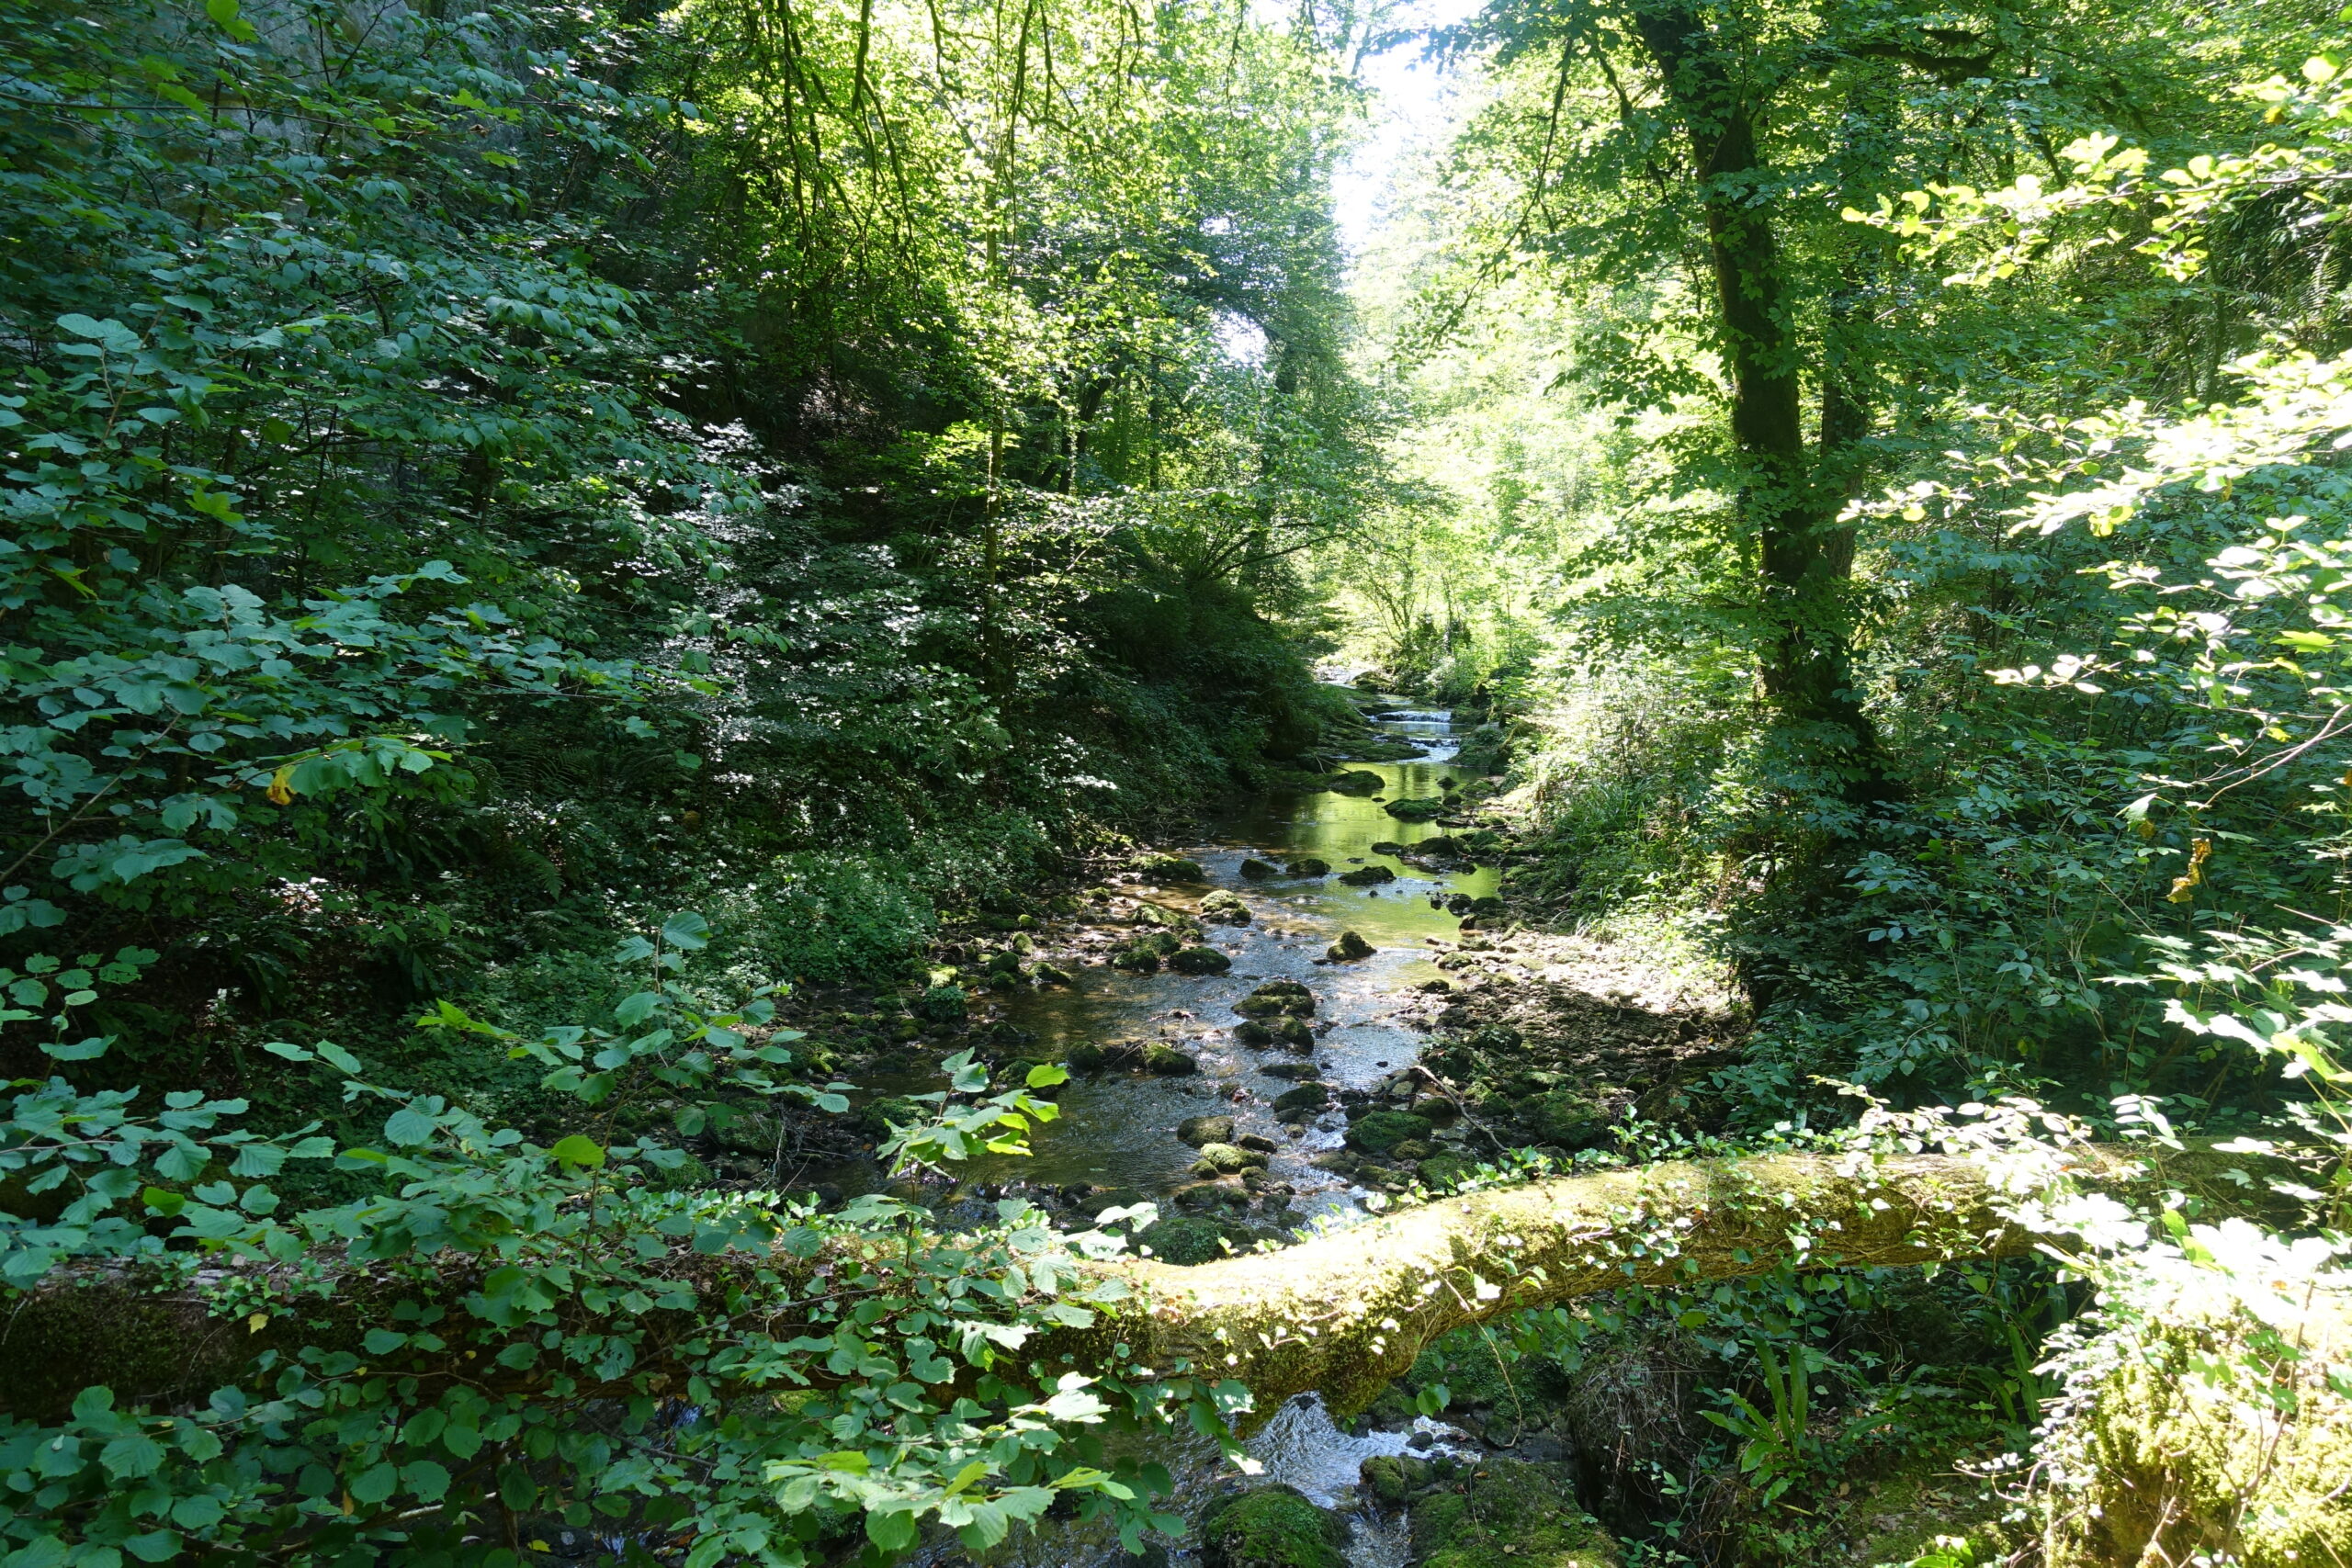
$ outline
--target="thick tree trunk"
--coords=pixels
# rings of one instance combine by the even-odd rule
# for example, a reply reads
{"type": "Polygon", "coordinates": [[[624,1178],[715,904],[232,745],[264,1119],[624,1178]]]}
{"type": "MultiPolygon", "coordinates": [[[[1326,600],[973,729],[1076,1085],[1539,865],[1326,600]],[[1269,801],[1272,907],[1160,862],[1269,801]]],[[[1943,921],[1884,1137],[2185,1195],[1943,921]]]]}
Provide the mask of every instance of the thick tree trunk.
{"type": "MultiPolygon", "coordinates": [[[[1753,1275],[1780,1267],[1892,1266],[2022,1254],[2047,1239],[2011,1222],[2019,1195],[2001,1173],[1975,1160],[1927,1155],[1884,1160],[1797,1155],[1662,1164],[1476,1193],[1414,1207],[1285,1249],[1184,1268],[1136,1258],[1100,1266],[1139,1287],[1136,1300],[1083,1330],[1057,1330],[1031,1351],[1050,1364],[1101,1365],[1119,1342],[1157,1371],[1181,1361],[1248,1385],[1263,1412],[1295,1393],[1319,1390],[1342,1410],[1368,1404],[1436,1335],[1513,1311],[1634,1284],[1681,1285],[1753,1275]]],[[[243,1377],[260,1350],[289,1348],[288,1329],[213,1314],[189,1291],[161,1294],[130,1274],[65,1274],[28,1293],[0,1316],[0,1409],[36,1418],[53,1418],[85,1383],[113,1386],[121,1404],[186,1402],[243,1377]]],[[[2232,1156],[2084,1151],[2074,1166],[2081,1179],[2116,1188],[2150,1181],[2211,1190],[2243,1208],[2247,1190],[2222,1176],[2249,1163],[2232,1156]]],[[[709,1302],[745,1287],[762,1265],[798,1286],[818,1265],[680,1254],[675,1271],[709,1302]]],[[[311,1314],[304,1343],[352,1342],[380,1311],[365,1273],[355,1272],[311,1314]]],[[[667,1346],[695,1332],[697,1314],[682,1312],[641,1348],[639,1366],[657,1370],[667,1346]]],[[[453,1269],[449,1297],[471,1288],[470,1278],[453,1269]]],[[[245,1300],[270,1281],[249,1272],[245,1300]]]]}
{"type": "Polygon", "coordinates": [[[1740,511],[1756,537],[1767,635],[1760,662],[1764,694],[1784,719],[1821,729],[1833,746],[1848,753],[1861,795],[1877,793],[1883,773],[1876,735],[1853,689],[1844,589],[1852,560],[1852,535],[1836,523],[1844,497],[1820,486],[1803,426],[1802,346],[1793,329],[1785,265],[1768,208],[1758,193],[1771,174],[1758,143],[1756,90],[1691,6],[1677,0],[1635,6],[1633,21],[1687,130],[1703,213],[1733,396],[1732,428],[1747,468],[1740,511]]]}

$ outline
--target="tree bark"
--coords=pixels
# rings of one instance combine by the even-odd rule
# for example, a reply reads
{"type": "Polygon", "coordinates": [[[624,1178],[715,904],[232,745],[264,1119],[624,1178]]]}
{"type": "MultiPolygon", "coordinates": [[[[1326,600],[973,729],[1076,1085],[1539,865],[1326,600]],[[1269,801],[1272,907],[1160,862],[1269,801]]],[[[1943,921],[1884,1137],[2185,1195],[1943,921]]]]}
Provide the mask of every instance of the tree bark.
{"type": "Polygon", "coordinates": [[[1732,428],[1746,467],[1740,510],[1757,542],[1767,635],[1759,664],[1763,690],[1781,717],[1815,729],[1849,760],[1860,795],[1877,794],[1884,773],[1877,736],[1853,688],[1844,589],[1852,558],[1852,537],[1836,523],[1845,497],[1822,491],[1805,438],[1802,405],[1802,351],[1792,319],[1786,267],[1769,210],[1756,193],[1771,172],[1758,142],[1758,118],[1766,106],[1694,8],[1679,0],[1635,0],[1633,23],[1685,129],[1704,216],[1727,367],[1732,383],[1732,428]]]}
{"type": "MultiPolygon", "coordinates": [[[[1751,1276],[1781,1267],[1901,1266],[2025,1254],[2050,1238],[2013,1223],[2019,1194],[2001,1172],[1973,1159],[1926,1155],[1890,1159],[1795,1155],[1655,1165],[1478,1192],[1408,1208],[1283,1249],[1186,1268],[1138,1257],[1096,1266],[1138,1287],[1136,1297],[1085,1329],[1055,1329],[1023,1354],[1081,1369],[1112,1361],[1112,1347],[1125,1343],[1143,1365],[1166,1372],[1178,1362],[1247,1384],[1263,1413],[1297,1393],[1321,1392],[1341,1411],[1367,1404],[1439,1334],[1509,1313],[1634,1284],[1680,1286],[1751,1276]]],[[[119,1405],[182,1404],[241,1378],[263,1349],[347,1343],[383,1314],[380,1291],[357,1270],[307,1313],[303,1329],[217,1314],[190,1289],[162,1292],[130,1272],[62,1272],[0,1312],[0,1411],[52,1420],[86,1383],[114,1387],[119,1405]]],[[[2086,1150],[2072,1157],[2071,1175],[2106,1188],[2161,1185],[2207,1193],[2239,1212],[2268,1189],[2229,1180],[2247,1158],[2155,1151],[2086,1150]]],[[[713,1303],[748,1287],[760,1268],[799,1286],[820,1262],[679,1254],[674,1272],[713,1303]]],[[[640,1348],[639,1370],[659,1370],[670,1345],[697,1337],[698,1314],[677,1311],[640,1348]]],[[[452,1303],[473,1284],[459,1262],[446,1283],[452,1303]]],[[[247,1289],[269,1290],[269,1271],[245,1271],[247,1289]]]]}

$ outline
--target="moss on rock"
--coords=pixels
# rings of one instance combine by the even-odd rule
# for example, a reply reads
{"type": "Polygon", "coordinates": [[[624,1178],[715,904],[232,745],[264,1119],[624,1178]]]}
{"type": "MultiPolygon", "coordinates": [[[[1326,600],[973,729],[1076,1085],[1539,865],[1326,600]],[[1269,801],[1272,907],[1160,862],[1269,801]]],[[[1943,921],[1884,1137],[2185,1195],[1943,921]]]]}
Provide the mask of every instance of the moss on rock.
{"type": "Polygon", "coordinates": [[[1204,1510],[1198,1526],[1204,1568],[1345,1568],[1348,1530],[1343,1519],[1316,1506],[1294,1487],[1275,1484],[1215,1501],[1204,1510]]]}
{"type": "Polygon", "coordinates": [[[1349,1146],[1362,1152],[1377,1155],[1385,1154],[1407,1141],[1420,1139],[1428,1134],[1429,1124],[1425,1120],[1400,1111],[1374,1111],[1356,1121],[1348,1130],[1345,1140],[1349,1146]]]}
{"type": "Polygon", "coordinates": [[[1616,1542],[1575,1503],[1564,1469],[1498,1457],[1484,1461],[1463,1488],[1424,1496],[1411,1510],[1411,1532],[1416,1562],[1425,1568],[1616,1568],[1623,1562],[1616,1542]]]}

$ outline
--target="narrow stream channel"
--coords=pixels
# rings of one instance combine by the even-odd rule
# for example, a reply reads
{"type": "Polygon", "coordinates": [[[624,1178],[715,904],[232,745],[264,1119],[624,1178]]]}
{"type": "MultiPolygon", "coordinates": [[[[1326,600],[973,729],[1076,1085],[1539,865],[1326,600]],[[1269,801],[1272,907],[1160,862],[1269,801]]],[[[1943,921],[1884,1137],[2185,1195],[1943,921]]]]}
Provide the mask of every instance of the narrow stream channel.
{"type": "MultiPolygon", "coordinates": [[[[1423,748],[1420,760],[1345,764],[1381,777],[1377,794],[1271,794],[1212,822],[1212,841],[1183,852],[1209,874],[1207,886],[1166,886],[1147,895],[1166,908],[1193,911],[1213,888],[1234,892],[1251,908],[1250,925],[1210,925],[1207,940],[1233,960],[1226,976],[1138,975],[1090,964],[1070,988],[1016,994],[1005,1016],[1051,1046],[1140,1039],[1172,1044],[1198,1057],[1199,1075],[1167,1078],[1117,1072],[1074,1077],[1060,1095],[1061,1118],[1035,1134],[1031,1156],[975,1161],[959,1172],[968,1183],[1075,1184],[1160,1196],[1189,1181],[1196,1152],[1175,1134],[1181,1121],[1210,1113],[1233,1115],[1237,1135],[1256,1133],[1274,1141],[1269,1180],[1292,1187],[1297,1222],[1360,1213],[1367,1195],[1310,1162],[1315,1155],[1340,1146],[1346,1121],[1335,1109],[1295,1136],[1273,1119],[1271,1101],[1294,1084],[1261,1069],[1306,1060],[1331,1087],[1369,1089],[1414,1062],[1425,1037],[1402,1020],[1416,986],[1440,977],[1431,943],[1454,940],[1461,921],[1433,900],[1493,896],[1498,876],[1493,865],[1430,869],[1374,846],[1411,847],[1450,829],[1388,815],[1387,801],[1439,797],[1455,784],[1452,714],[1402,710],[1374,720],[1382,730],[1423,748]],[[1261,984],[1281,978],[1302,982],[1317,999],[1313,1053],[1246,1047],[1234,1037],[1235,1003],[1261,984]],[[1329,863],[1330,875],[1251,880],[1240,871],[1250,857],[1277,865],[1308,856],[1329,863]],[[1344,930],[1358,932],[1376,951],[1352,963],[1326,960],[1326,950],[1344,930]],[[1341,884],[1340,874],[1384,865],[1396,879],[1371,886],[1341,884]]],[[[1277,1411],[1249,1444],[1268,1482],[1285,1483],[1349,1517],[1357,1568],[1402,1568],[1408,1555],[1403,1519],[1360,1507],[1354,1491],[1358,1466],[1373,1454],[1473,1452],[1460,1433],[1425,1417],[1411,1431],[1341,1433],[1317,1401],[1304,1397],[1277,1411]]],[[[1107,1534],[1050,1524],[1025,1543],[1009,1542],[988,1561],[1028,1568],[1087,1568],[1133,1562],[1107,1534]]],[[[1189,1516],[1221,1478],[1213,1447],[1170,1437],[1151,1446],[1180,1480],[1179,1507],[1189,1516]]],[[[945,1547],[918,1559],[931,1568],[951,1568],[968,1560],[945,1547]]],[[[1190,1545],[1178,1544],[1144,1561],[1194,1563],[1190,1545]]]]}

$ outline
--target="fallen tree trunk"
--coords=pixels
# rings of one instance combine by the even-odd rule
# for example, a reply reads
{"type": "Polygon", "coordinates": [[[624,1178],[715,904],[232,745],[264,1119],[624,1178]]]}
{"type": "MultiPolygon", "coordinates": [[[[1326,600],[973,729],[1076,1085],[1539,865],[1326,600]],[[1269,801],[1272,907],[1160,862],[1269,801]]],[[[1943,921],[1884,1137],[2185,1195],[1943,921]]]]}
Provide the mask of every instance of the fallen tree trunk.
{"type": "MultiPolygon", "coordinates": [[[[1139,1305],[1083,1334],[1057,1334],[1054,1350],[1081,1361],[1119,1339],[1157,1367],[1179,1359],[1248,1385],[1261,1413],[1297,1393],[1319,1392],[1342,1413],[1366,1405],[1438,1335],[1526,1307],[1555,1303],[1628,1285],[1685,1286],[1761,1274],[1776,1269],[1900,1266],[2018,1256],[2055,1238],[2018,1225],[2015,1179],[1973,1158],[1925,1155],[1891,1158],[1791,1155],[1655,1165],[1479,1192],[1397,1212],[1291,1247],[1185,1269],[1138,1258],[1116,1269],[1145,1290],[1139,1305]]],[[[2246,1158],[2203,1152],[2083,1148],[2037,1178],[2064,1174],[2097,1188],[2187,1189],[2230,1211],[2261,1206],[2269,1190],[2246,1158]]]]}
{"type": "MultiPolygon", "coordinates": [[[[1367,1404],[1439,1334],[1521,1308],[1557,1303],[1629,1284],[1690,1285],[1797,1267],[1900,1266],[2023,1254],[2048,1238],[2017,1224],[2015,1178],[1971,1157],[1789,1155],[1666,1163],[1472,1193],[1401,1210],[1286,1248],[1185,1268],[1134,1257],[1092,1266],[1137,1288],[1133,1300],[1103,1312],[1089,1329],[1053,1329],[1021,1354],[1080,1369],[1109,1363],[1122,1343],[1139,1363],[1164,1371],[1180,1361],[1247,1385],[1261,1412],[1301,1392],[1318,1391],[1343,1412],[1367,1404]]],[[[243,1306],[228,1315],[194,1287],[162,1291],[132,1271],[62,1272],[0,1310],[0,1411],[52,1419],[84,1385],[106,1383],[127,1404],[176,1404],[241,1378],[262,1350],[354,1343],[384,1305],[373,1277],[355,1269],[330,1296],[306,1302],[298,1320],[245,1317],[273,1271],[242,1269],[243,1306]]],[[[2103,1187],[2188,1186],[2243,1211],[2267,1188],[2230,1177],[2250,1162],[2212,1154],[2086,1149],[2070,1156],[2067,1175],[2103,1187]]],[[[754,1272],[801,1287],[824,1263],[681,1253],[672,1272],[712,1305],[734,1294],[739,1317],[754,1272]]],[[[658,1371],[668,1347],[695,1333],[697,1314],[674,1310],[641,1347],[633,1372],[658,1371]]],[[[439,1292],[453,1303],[474,1284],[472,1264],[453,1263],[439,1292]]],[[[789,1320],[790,1290],[753,1315],[789,1320]]]]}

